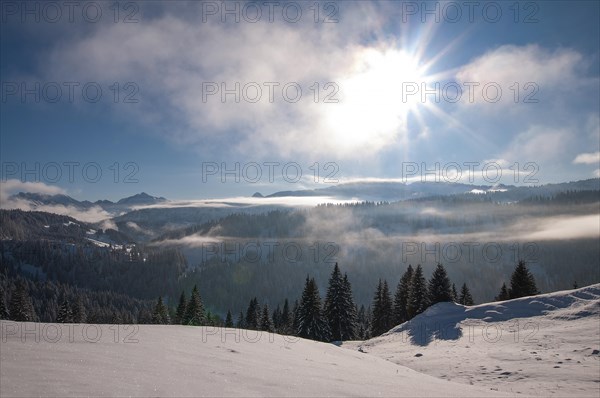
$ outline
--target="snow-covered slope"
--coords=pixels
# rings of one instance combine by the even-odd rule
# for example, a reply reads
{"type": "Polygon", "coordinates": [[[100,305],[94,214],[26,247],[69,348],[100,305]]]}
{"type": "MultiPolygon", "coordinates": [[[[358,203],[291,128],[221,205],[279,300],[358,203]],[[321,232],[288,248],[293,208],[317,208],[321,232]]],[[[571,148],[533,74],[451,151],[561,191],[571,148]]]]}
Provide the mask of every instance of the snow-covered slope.
{"type": "Polygon", "coordinates": [[[431,307],[424,313],[378,337],[365,342],[344,343],[344,347],[357,349],[436,377],[462,383],[488,387],[502,391],[537,396],[600,396],[600,283],[584,288],[468,307],[451,303],[441,303],[431,307]]]}
{"type": "Polygon", "coordinates": [[[392,396],[396,397],[433,396],[506,396],[490,390],[441,380],[414,371],[373,356],[323,343],[271,334],[233,329],[175,326],[142,325],[137,331],[132,326],[80,325],[19,324],[2,320],[0,396],[227,396],[392,396]],[[61,337],[57,339],[57,327],[62,327],[61,337]],[[42,338],[35,342],[35,332],[42,338]]]}

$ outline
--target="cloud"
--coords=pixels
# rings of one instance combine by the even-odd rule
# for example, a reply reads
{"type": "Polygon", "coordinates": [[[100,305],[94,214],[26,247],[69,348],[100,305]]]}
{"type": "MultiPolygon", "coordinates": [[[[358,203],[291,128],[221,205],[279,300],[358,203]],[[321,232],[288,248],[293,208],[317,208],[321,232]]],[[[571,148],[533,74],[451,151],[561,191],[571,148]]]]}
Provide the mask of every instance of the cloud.
{"type": "Polygon", "coordinates": [[[264,197],[260,198],[250,197],[235,197],[218,199],[196,200],[178,200],[168,201],[150,205],[136,206],[134,210],[143,209],[178,208],[197,207],[201,208],[205,207],[212,208],[238,208],[244,206],[250,207],[253,206],[279,206],[302,207],[312,207],[320,204],[327,203],[342,204],[356,202],[352,200],[344,200],[326,196],[290,196],[286,197],[264,197]]]}
{"type": "Polygon", "coordinates": [[[572,139],[573,135],[571,131],[564,129],[555,129],[547,128],[543,126],[535,125],[525,131],[518,134],[510,143],[506,152],[502,157],[506,159],[514,159],[524,163],[529,161],[533,162],[556,159],[556,156],[564,152],[565,146],[572,139]]]}
{"type": "Polygon", "coordinates": [[[0,181],[0,200],[4,202],[10,196],[19,192],[36,193],[49,195],[66,194],[65,190],[59,187],[51,185],[48,185],[42,182],[25,182],[15,179],[11,179],[4,181],[0,181]]]}
{"type": "MultiPolygon", "coordinates": [[[[594,214],[595,215],[575,216],[563,216],[540,218],[526,224],[533,232],[527,233],[519,232],[519,238],[523,240],[539,241],[548,240],[561,240],[572,239],[595,238],[600,237],[600,215],[594,214]]],[[[520,229],[518,225],[515,229],[520,229]]]]}
{"type": "Polygon", "coordinates": [[[576,157],[573,161],[573,163],[578,164],[596,164],[600,163],[600,152],[597,152],[593,153],[582,153],[576,156],[576,157]]]}
{"type": "MultiPolygon", "coordinates": [[[[19,192],[37,193],[49,195],[66,194],[65,190],[59,187],[46,184],[42,182],[23,182],[19,180],[11,179],[4,182],[0,182],[0,208],[5,209],[18,209],[26,211],[40,211],[53,213],[72,217],[81,221],[96,223],[111,218],[111,215],[98,206],[91,207],[90,209],[84,210],[72,206],[56,205],[41,205],[28,200],[13,198],[11,196],[19,192]]],[[[111,228],[117,227],[113,224],[109,224],[111,228]]]]}
{"type": "Polygon", "coordinates": [[[492,105],[496,111],[499,105],[519,105],[518,108],[525,109],[521,105],[528,100],[546,101],[549,97],[548,93],[557,90],[574,93],[588,81],[583,79],[580,71],[584,60],[582,54],[570,49],[560,49],[552,51],[533,44],[525,46],[504,45],[486,53],[460,68],[456,74],[456,78],[460,83],[471,82],[480,84],[474,90],[475,95],[473,103],[469,101],[469,95],[463,95],[461,103],[467,105],[492,105]],[[491,85],[497,84],[501,89],[501,96],[498,102],[494,102],[496,94],[491,85]],[[491,84],[486,98],[483,88],[487,84],[491,84]],[[520,96],[515,98],[515,92],[520,96]],[[519,84],[518,88],[515,83],[519,84]]]}
{"type": "MultiPolygon", "coordinates": [[[[178,144],[205,149],[212,147],[265,154],[276,150],[284,155],[314,153],[324,154],[333,152],[351,155],[358,145],[343,147],[344,126],[331,125],[327,116],[330,111],[341,108],[340,104],[324,103],[325,97],[339,88],[338,98],[343,99],[344,87],[338,86],[351,70],[365,60],[365,47],[360,44],[362,36],[377,30],[382,25],[373,5],[361,4],[340,6],[344,21],[361,20],[361,24],[352,26],[347,22],[332,24],[316,24],[308,17],[297,23],[221,23],[218,18],[211,18],[203,24],[200,4],[186,5],[185,12],[170,11],[137,24],[100,25],[90,34],[74,36],[51,50],[42,72],[55,80],[63,78],[71,81],[134,82],[140,87],[140,103],[127,109],[150,126],[155,127],[158,134],[178,144]],[[300,87],[302,93],[298,103],[284,97],[295,97],[296,87],[300,87]],[[237,91],[239,103],[233,94],[222,96],[224,89],[237,91]],[[248,100],[254,98],[260,89],[261,95],[255,103],[248,100]],[[218,93],[211,95],[206,94],[208,89],[217,89],[218,93]],[[315,104],[315,92],[319,91],[319,99],[315,104]],[[275,84],[271,101],[271,84],[275,84]]],[[[361,139],[361,150],[376,151],[401,132],[401,122],[390,115],[382,128],[372,132],[378,139],[361,139]]],[[[345,116],[367,126],[377,126],[382,114],[367,115],[344,111],[345,116]]],[[[369,51],[382,54],[394,43],[376,43],[369,51]]]]}

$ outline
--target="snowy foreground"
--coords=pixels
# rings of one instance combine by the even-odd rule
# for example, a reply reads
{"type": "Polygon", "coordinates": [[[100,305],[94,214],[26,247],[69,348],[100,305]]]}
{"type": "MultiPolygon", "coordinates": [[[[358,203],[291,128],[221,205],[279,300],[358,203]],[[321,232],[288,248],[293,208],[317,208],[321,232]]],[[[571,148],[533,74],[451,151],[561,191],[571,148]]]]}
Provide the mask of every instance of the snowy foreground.
{"type": "Polygon", "coordinates": [[[71,325],[1,322],[0,365],[0,396],[333,396],[391,396],[398,397],[431,396],[489,397],[498,396],[600,396],[600,284],[587,288],[470,307],[447,303],[438,304],[411,321],[397,327],[384,336],[364,342],[346,342],[342,347],[283,336],[242,330],[177,326],[71,325]]]}
{"type": "Polygon", "coordinates": [[[491,388],[499,391],[534,396],[565,396],[580,397],[585,396],[600,397],[600,283],[585,288],[468,307],[449,303],[438,304],[412,320],[396,327],[386,334],[365,342],[348,342],[343,346],[376,356],[438,378],[456,382],[491,388]]]}
{"type": "Polygon", "coordinates": [[[377,357],[327,344],[264,333],[226,329],[174,326],[140,326],[138,330],[106,325],[62,325],[62,337],[58,339],[56,325],[43,329],[44,324],[20,324],[2,321],[0,396],[7,396],[251,396],[392,396],[396,397],[421,396],[458,396],[462,397],[505,396],[484,388],[455,383],[425,375],[377,357]],[[35,341],[35,333],[41,335],[39,343],[35,341]]]}

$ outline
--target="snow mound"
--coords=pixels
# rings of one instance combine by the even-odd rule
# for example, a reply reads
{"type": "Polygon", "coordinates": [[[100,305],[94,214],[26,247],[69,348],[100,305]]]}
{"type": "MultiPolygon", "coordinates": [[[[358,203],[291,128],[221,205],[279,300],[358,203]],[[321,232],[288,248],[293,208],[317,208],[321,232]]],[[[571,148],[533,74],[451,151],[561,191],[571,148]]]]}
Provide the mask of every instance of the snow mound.
{"type": "Polygon", "coordinates": [[[0,396],[126,396],[149,397],[161,396],[260,397],[384,396],[393,397],[438,396],[479,397],[510,396],[490,390],[437,379],[373,356],[327,344],[291,337],[246,330],[206,327],[146,325],[93,325],[21,323],[1,321],[2,339],[0,354],[0,396]]]}
{"type": "Polygon", "coordinates": [[[500,391],[538,396],[600,396],[600,287],[600,283],[583,288],[472,306],[464,306],[453,303],[438,303],[411,320],[395,327],[385,334],[365,342],[347,342],[344,347],[379,356],[390,361],[439,378],[486,387],[500,391]]]}

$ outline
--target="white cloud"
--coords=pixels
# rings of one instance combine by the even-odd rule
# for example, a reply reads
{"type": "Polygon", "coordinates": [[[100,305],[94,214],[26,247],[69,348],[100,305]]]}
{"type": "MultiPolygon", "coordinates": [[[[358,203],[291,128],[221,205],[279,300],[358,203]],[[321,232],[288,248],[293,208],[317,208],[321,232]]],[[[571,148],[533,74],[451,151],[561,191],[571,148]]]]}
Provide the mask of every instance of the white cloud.
{"type": "MultiPolygon", "coordinates": [[[[579,71],[583,62],[583,55],[571,49],[560,49],[552,52],[537,45],[518,46],[510,45],[504,45],[477,58],[460,68],[456,74],[456,78],[460,83],[471,82],[480,84],[474,89],[475,97],[472,105],[489,105],[497,111],[499,105],[518,105],[519,109],[524,109],[523,102],[527,99],[531,100],[536,99],[541,102],[549,100],[547,94],[556,89],[573,93],[585,83],[579,71]],[[493,86],[495,82],[501,89],[501,97],[498,102],[492,102],[496,95],[493,86]],[[491,84],[486,99],[482,89],[485,84],[491,84]],[[534,83],[526,87],[526,83],[534,83]],[[514,98],[517,91],[518,97],[514,98]],[[515,83],[519,84],[518,89],[515,83]]],[[[471,105],[467,91],[460,100],[464,105],[471,105]]]]}
{"type": "Polygon", "coordinates": [[[0,181],[0,199],[3,203],[8,197],[19,192],[36,193],[49,195],[66,194],[65,190],[59,187],[51,185],[48,185],[42,182],[25,182],[15,179],[11,179],[4,181],[0,181]]]}
{"type": "MultiPolygon", "coordinates": [[[[65,190],[59,187],[46,184],[42,182],[24,182],[19,180],[11,179],[4,182],[0,182],[0,208],[5,209],[18,209],[26,211],[40,211],[69,216],[84,222],[99,222],[107,219],[112,216],[100,207],[96,206],[86,210],[79,209],[72,206],[56,205],[41,205],[28,200],[11,198],[12,195],[20,192],[37,193],[49,195],[66,194],[65,190]]],[[[117,227],[112,223],[111,228],[117,227]]]]}
{"type": "Polygon", "coordinates": [[[576,156],[576,157],[573,161],[573,163],[578,164],[596,164],[600,163],[600,152],[597,152],[593,153],[582,153],[576,156]]]}
{"type": "MultiPolygon", "coordinates": [[[[364,32],[371,32],[381,24],[380,18],[372,18],[374,5],[362,4],[349,7],[339,6],[345,21],[361,18],[360,28],[346,24],[316,24],[308,17],[299,23],[247,23],[225,24],[210,18],[208,23],[201,23],[200,5],[189,5],[185,15],[168,14],[136,24],[101,25],[91,34],[72,38],[53,50],[43,69],[47,76],[83,81],[120,82],[134,81],[140,88],[140,103],[127,109],[134,112],[138,118],[159,129],[160,135],[181,145],[191,145],[206,149],[210,145],[262,154],[277,151],[283,155],[314,153],[340,153],[348,156],[359,144],[345,148],[343,126],[330,126],[326,119],[329,111],[341,105],[323,103],[325,96],[333,92],[334,86],[326,89],[323,83],[332,82],[337,84],[360,61],[365,48],[355,44],[364,32]],[[228,95],[224,104],[219,94],[203,97],[202,93],[207,83],[216,83],[220,91],[223,83],[229,89],[234,88],[236,81],[240,83],[241,101],[235,104],[234,95],[228,95]],[[287,102],[281,93],[285,83],[297,83],[302,89],[301,99],[295,103],[287,102]],[[248,96],[253,97],[257,85],[263,95],[257,103],[244,101],[244,87],[247,83],[248,96]],[[268,82],[276,82],[274,102],[270,103],[268,82]],[[314,102],[315,82],[319,82],[319,103],[314,102]]],[[[362,151],[376,151],[401,132],[401,120],[395,120],[392,114],[381,130],[364,132],[377,135],[377,139],[360,141],[362,151]]],[[[376,126],[381,116],[350,112],[346,115],[365,126],[376,126]]],[[[335,98],[344,98],[342,86],[335,98]]],[[[392,45],[381,44],[381,51],[392,45]]],[[[295,91],[292,87],[288,92],[291,97],[295,91]]]]}
{"type": "Polygon", "coordinates": [[[528,162],[535,162],[540,168],[542,163],[555,162],[564,154],[567,147],[574,143],[573,134],[570,130],[559,128],[549,128],[539,125],[533,125],[526,130],[516,135],[508,144],[505,151],[500,157],[503,159],[509,159],[513,162],[518,162],[522,165],[528,162]]]}

